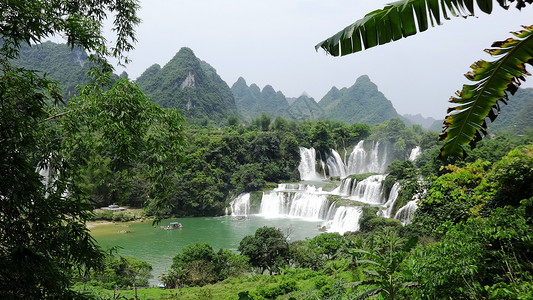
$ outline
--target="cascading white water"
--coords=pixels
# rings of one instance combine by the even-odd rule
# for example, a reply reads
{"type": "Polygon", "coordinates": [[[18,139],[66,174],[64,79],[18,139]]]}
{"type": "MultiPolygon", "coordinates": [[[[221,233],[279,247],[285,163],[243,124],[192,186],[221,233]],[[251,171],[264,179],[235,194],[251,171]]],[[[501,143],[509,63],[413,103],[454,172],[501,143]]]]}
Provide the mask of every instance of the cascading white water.
{"type": "Polygon", "coordinates": [[[274,189],[274,191],[295,191],[304,190],[306,189],[308,185],[307,184],[297,183],[280,183],[277,188],[274,189]]]}
{"type": "Polygon", "coordinates": [[[384,199],[383,181],[387,175],[372,175],[354,185],[350,194],[350,198],[357,201],[372,204],[380,204],[384,203],[387,199],[384,199]]]}
{"type": "Polygon", "coordinates": [[[348,231],[355,231],[359,230],[359,221],[362,214],[362,208],[357,206],[351,207],[344,206],[336,207],[333,203],[330,208],[328,214],[328,219],[330,220],[325,222],[324,226],[328,232],[337,232],[343,234],[348,231]]]}
{"type": "Polygon", "coordinates": [[[338,191],[338,194],[347,196],[351,196],[350,195],[352,188],[352,184],[356,184],[356,180],[351,178],[346,178],[341,181],[341,184],[338,191]]]}
{"type": "MultiPolygon", "coordinates": [[[[348,177],[349,174],[377,173],[384,173],[388,165],[394,158],[392,154],[392,147],[389,142],[361,141],[355,146],[348,159],[346,150],[344,161],[336,150],[331,150],[331,154],[323,160],[318,158],[315,149],[300,148],[301,161],[298,168],[301,180],[308,181],[321,181],[329,176],[339,176],[342,180],[340,185],[331,192],[325,192],[313,185],[303,184],[280,184],[272,192],[264,193],[261,202],[259,214],[267,218],[286,217],[296,217],[324,221],[323,225],[327,230],[343,233],[347,231],[355,231],[359,229],[359,220],[362,214],[362,208],[358,206],[339,206],[335,203],[330,203],[327,195],[337,195],[345,199],[375,205],[383,205],[378,215],[390,218],[400,188],[400,184],[395,184],[388,195],[385,195],[383,184],[386,175],[372,175],[361,181],[348,177]]],[[[397,216],[402,218],[402,222],[411,222],[404,214],[413,214],[409,208],[405,207],[398,211],[397,216]]],[[[412,157],[416,156],[416,148],[411,151],[412,157]]]]}
{"type": "Polygon", "coordinates": [[[250,193],[242,193],[244,194],[240,194],[237,198],[230,202],[231,211],[231,215],[234,216],[247,216],[249,215],[250,207],[250,193]]]}
{"type": "Polygon", "coordinates": [[[348,174],[378,173],[384,173],[389,163],[390,163],[389,158],[390,147],[389,143],[381,143],[378,141],[370,141],[366,142],[362,139],[354,148],[349,157],[347,167],[348,174]],[[372,143],[369,148],[366,144],[371,142],[372,143]]]}
{"type": "Polygon", "coordinates": [[[316,181],[322,179],[316,171],[316,152],[314,148],[308,148],[300,147],[300,154],[301,160],[298,168],[300,175],[301,180],[316,181]]]}
{"type": "Polygon", "coordinates": [[[400,220],[403,225],[405,225],[410,224],[412,220],[414,212],[418,208],[417,201],[418,200],[411,200],[413,201],[409,201],[406,205],[399,209],[397,213],[395,214],[394,219],[400,220]]]}
{"type": "Polygon", "coordinates": [[[323,220],[326,216],[329,205],[329,201],[327,199],[327,195],[314,193],[316,190],[308,188],[299,192],[281,192],[273,191],[269,193],[263,193],[259,214],[265,217],[271,218],[282,217],[294,217],[317,220],[323,220]]]}
{"type": "Polygon", "coordinates": [[[421,154],[421,150],[419,146],[416,146],[416,147],[412,149],[409,157],[409,161],[413,161],[416,160],[417,157],[421,154]]]}
{"type": "Polygon", "coordinates": [[[399,193],[400,188],[401,190],[401,185],[397,182],[396,182],[391,189],[387,202],[384,205],[384,209],[380,210],[377,215],[384,217],[389,218],[391,218],[392,210],[393,208],[399,193]]]}
{"type": "Polygon", "coordinates": [[[340,155],[337,151],[332,149],[331,151],[332,155],[327,158],[326,163],[328,166],[329,172],[329,176],[339,176],[341,179],[346,177],[347,175],[346,171],[346,167],[340,156],[340,155]]]}

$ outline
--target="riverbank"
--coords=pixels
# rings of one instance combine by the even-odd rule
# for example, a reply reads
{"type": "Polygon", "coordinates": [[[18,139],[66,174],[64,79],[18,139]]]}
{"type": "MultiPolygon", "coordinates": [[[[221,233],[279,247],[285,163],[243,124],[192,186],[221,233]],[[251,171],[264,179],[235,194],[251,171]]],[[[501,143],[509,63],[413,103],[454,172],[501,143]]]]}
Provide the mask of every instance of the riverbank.
{"type": "Polygon", "coordinates": [[[114,211],[103,209],[94,209],[94,216],[93,220],[87,223],[87,228],[90,229],[100,225],[107,225],[115,223],[122,223],[137,222],[142,221],[151,220],[151,218],[147,218],[144,214],[143,209],[137,208],[133,208],[125,207],[125,210],[118,211],[114,211]]]}

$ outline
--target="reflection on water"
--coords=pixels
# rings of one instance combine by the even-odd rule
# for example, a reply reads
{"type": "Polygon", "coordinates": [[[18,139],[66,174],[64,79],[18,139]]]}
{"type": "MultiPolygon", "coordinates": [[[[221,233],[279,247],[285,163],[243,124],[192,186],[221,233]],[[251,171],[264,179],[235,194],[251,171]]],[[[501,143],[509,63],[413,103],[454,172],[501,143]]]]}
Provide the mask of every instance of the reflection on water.
{"type": "Polygon", "coordinates": [[[263,226],[277,227],[287,235],[291,241],[299,240],[318,235],[321,221],[314,221],[292,218],[264,218],[260,216],[252,215],[243,220],[227,216],[211,218],[187,218],[164,220],[156,226],[152,226],[151,221],[128,223],[118,223],[106,225],[99,225],[91,229],[91,234],[104,249],[116,246],[120,247],[118,253],[123,256],[133,256],[146,261],[152,265],[154,278],[149,283],[154,286],[159,280],[160,275],[168,270],[172,262],[172,258],[186,246],[196,242],[208,242],[216,252],[220,249],[229,249],[233,251],[237,251],[239,243],[245,235],[252,235],[259,228],[263,226]],[[179,229],[166,230],[161,227],[177,221],[181,222],[184,227],[179,229]]]}

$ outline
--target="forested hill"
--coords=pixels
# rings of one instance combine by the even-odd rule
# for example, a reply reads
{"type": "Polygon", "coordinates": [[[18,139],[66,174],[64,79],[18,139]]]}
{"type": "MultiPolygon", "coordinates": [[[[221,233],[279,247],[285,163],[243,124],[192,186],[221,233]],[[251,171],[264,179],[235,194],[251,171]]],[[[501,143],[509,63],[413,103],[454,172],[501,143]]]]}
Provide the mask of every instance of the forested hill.
{"type": "MultiPolygon", "coordinates": [[[[526,88],[522,89],[518,89],[514,95],[509,95],[508,105],[500,104],[500,108],[501,112],[495,120],[494,122],[488,122],[488,132],[497,134],[502,131],[508,131],[515,134],[521,135],[526,134],[527,131],[533,129],[533,119],[529,116],[533,115],[533,88],[526,88]]],[[[443,120],[434,120],[432,117],[424,118],[420,114],[414,115],[405,114],[407,115],[403,115],[403,121],[407,124],[421,124],[424,128],[435,131],[441,131],[443,120]]]]}
{"type": "Polygon", "coordinates": [[[47,76],[59,82],[62,88],[64,98],[68,98],[74,94],[78,85],[88,82],[87,72],[89,69],[89,63],[86,64],[88,56],[86,52],[77,48],[72,49],[64,44],[57,44],[49,41],[32,47],[27,46],[23,46],[20,54],[20,58],[14,62],[17,66],[40,71],[47,74],[47,76]]]}
{"type": "Polygon", "coordinates": [[[292,102],[288,110],[288,113],[292,119],[301,120],[311,120],[313,121],[318,120],[325,119],[325,115],[323,110],[313,98],[308,96],[304,94],[296,99],[296,100],[292,102]]]}
{"type": "Polygon", "coordinates": [[[362,75],[351,88],[338,89],[334,87],[318,103],[312,98],[306,95],[288,99],[280,92],[276,92],[269,84],[262,90],[255,84],[248,85],[242,77],[238,79],[232,87],[239,112],[246,122],[264,113],[274,116],[281,116],[292,119],[300,120],[309,119],[313,120],[328,119],[343,121],[349,123],[365,123],[373,125],[395,118],[399,117],[391,102],[382,94],[366,75],[362,75]]]}
{"type": "Polygon", "coordinates": [[[340,90],[334,87],[318,102],[319,106],[324,110],[325,118],[338,120],[350,123],[364,123],[374,125],[394,118],[398,118],[399,116],[392,104],[381,92],[379,92],[376,85],[372,83],[367,75],[363,75],[356,80],[355,84],[348,88],[343,88],[340,90]]]}
{"type": "Polygon", "coordinates": [[[229,87],[219,76],[214,68],[196,57],[191,49],[183,47],[165,66],[154,65],[148,68],[136,81],[142,90],[156,103],[166,108],[173,108],[181,110],[191,122],[205,122],[212,121],[220,123],[226,120],[228,116],[237,115],[237,110],[232,92],[229,87]]]}
{"type": "Polygon", "coordinates": [[[269,85],[265,86],[262,90],[255,84],[248,86],[244,78],[240,77],[231,87],[239,113],[244,120],[248,122],[264,113],[273,116],[278,116],[289,117],[287,111],[289,107],[289,104],[284,94],[279,91],[275,91],[273,87],[269,85]]]}
{"type": "Polygon", "coordinates": [[[507,130],[519,134],[523,134],[528,130],[533,129],[533,120],[531,117],[533,114],[533,88],[527,88],[523,89],[518,89],[513,97],[509,97],[508,105],[504,105],[500,104],[501,113],[492,123],[488,122],[489,133],[493,133],[502,130],[507,130]]]}

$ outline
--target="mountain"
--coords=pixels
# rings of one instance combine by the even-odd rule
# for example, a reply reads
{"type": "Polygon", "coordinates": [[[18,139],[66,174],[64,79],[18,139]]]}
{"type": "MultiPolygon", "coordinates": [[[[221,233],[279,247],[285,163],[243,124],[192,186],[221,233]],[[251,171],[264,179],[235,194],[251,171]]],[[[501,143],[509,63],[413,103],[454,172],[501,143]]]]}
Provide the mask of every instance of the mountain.
{"type": "Polygon", "coordinates": [[[431,127],[436,120],[434,118],[430,117],[424,117],[420,114],[413,115],[409,114],[405,114],[401,116],[409,121],[410,123],[414,124],[418,124],[422,126],[423,128],[428,129],[431,127]]]}
{"type": "Polygon", "coordinates": [[[241,77],[232,85],[231,90],[235,98],[235,103],[239,113],[245,121],[249,121],[260,116],[263,112],[271,116],[279,116],[288,117],[287,111],[289,108],[289,104],[283,93],[279,91],[275,91],[273,87],[267,84],[262,90],[255,84],[248,86],[245,80],[241,77]]]}
{"type": "Polygon", "coordinates": [[[494,122],[488,122],[489,132],[492,133],[502,130],[508,130],[520,134],[524,134],[525,131],[533,129],[533,120],[531,117],[533,114],[533,88],[526,88],[522,89],[518,89],[514,96],[509,96],[508,105],[500,103],[501,112],[495,120],[494,122]]]}
{"type": "Polygon", "coordinates": [[[232,92],[227,84],[222,80],[213,67],[197,58],[191,49],[183,47],[165,66],[153,65],[146,70],[136,81],[140,88],[156,103],[166,108],[172,108],[181,110],[188,120],[194,122],[210,122],[221,123],[226,121],[227,117],[237,114],[237,110],[232,92]]]}
{"type": "MultiPolygon", "coordinates": [[[[533,116],[533,88],[527,88],[523,89],[518,89],[515,95],[509,96],[508,105],[500,103],[500,107],[501,111],[495,121],[491,123],[487,118],[488,133],[497,133],[504,130],[516,133],[517,134],[523,134],[527,131],[533,129],[533,119],[529,116],[533,116]]],[[[418,114],[416,115],[402,115],[406,118],[415,123],[420,124],[424,127],[430,130],[439,132],[442,131],[443,120],[434,120],[431,118],[425,118],[418,114]],[[432,119],[434,122],[427,127],[423,122],[427,122],[432,119]]]]}
{"type": "Polygon", "coordinates": [[[358,78],[354,84],[348,88],[344,88],[340,90],[334,87],[317,103],[323,109],[325,118],[339,120],[348,123],[364,123],[372,125],[384,122],[393,118],[398,118],[399,116],[392,104],[381,92],[379,92],[376,85],[372,83],[367,75],[363,75],[358,78]]]}
{"type": "Polygon", "coordinates": [[[59,82],[63,90],[63,97],[67,99],[78,91],[76,91],[77,86],[89,82],[87,74],[90,68],[87,59],[88,55],[84,50],[77,48],[72,49],[65,44],[59,44],[48,41],[41,44],[35,45],[31,47],[27,46],[22,46],[19,58],[13,62],[16,65],[28,69],[40,71],[46,74],[50,78],[59,82]]]}
{"type": "Polygon", "coordinates": [[[288,113],[292,119],[301,120],[317,120],[324,119],[324,112],[323,110],[314,99],[304,94],[292,101],[290,106],[288,110],[288,113]]]}

